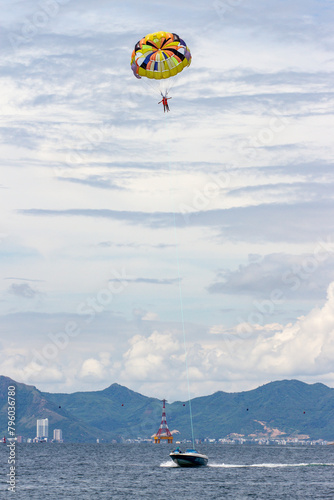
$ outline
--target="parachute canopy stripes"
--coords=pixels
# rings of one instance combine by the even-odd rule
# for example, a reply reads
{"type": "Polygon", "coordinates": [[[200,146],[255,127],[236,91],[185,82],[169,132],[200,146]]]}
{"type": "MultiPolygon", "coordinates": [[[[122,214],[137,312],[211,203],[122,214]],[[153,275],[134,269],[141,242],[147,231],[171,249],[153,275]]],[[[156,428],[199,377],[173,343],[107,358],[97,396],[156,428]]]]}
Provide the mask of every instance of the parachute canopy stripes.
{"type": "Polygon", "coordinates": [[[159,80],[168,78],[176,75],[191,63],[191,55],[189,49],[184,41],[176,34],[163,31],[160,31],[155,33],[146,35],[136,44],[131,57],[131,67],[135,76],[138,78],[145,77],[159,80]]]}

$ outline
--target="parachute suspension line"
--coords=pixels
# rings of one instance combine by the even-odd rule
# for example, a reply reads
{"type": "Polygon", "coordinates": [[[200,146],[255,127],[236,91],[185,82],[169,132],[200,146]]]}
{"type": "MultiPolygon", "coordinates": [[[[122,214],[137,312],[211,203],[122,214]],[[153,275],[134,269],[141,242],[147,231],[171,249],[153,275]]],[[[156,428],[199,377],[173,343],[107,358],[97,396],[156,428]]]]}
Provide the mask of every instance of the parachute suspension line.
{"type": "Polygon", "coordinates": [[[163,80],[165,79],[160,80],[160,93],[165,96],[169,95],[168,94],[174,86],[176,82],[182,75],[182,73],[180,74],[178,74],[173,77],[163,80]]]}
{"type": "MultiPolygon", "coordinates": [[[[180,266],[179,251],[179,247],[176,228],[176,222],[175,201],[173,189],[170,182],[170,194],[172,203],[173,219],[173,225],[174,239],[176,250],[177,274],[179,289],[180,308],[182,329],[183,337],[183,343],[185,359],[185,363],[187,384],[188,399],[189,411],[190,423],[191,427],[192,443],[193,449],[195,449],[193,420],[190,391],[190,387],[188,367],[187,353],[186,336],[184,315],[183,300],[182,290],[181,283],[180,266]]],[[[165,132],[167,148],[167,152],[169,172],[170,179],[172,178],[171,159],[169,128],[167,124],[167,115],[165,118],[165,132]]]]}
{"type": "Polygon", "coordinates": [[[166,80],[151,80],[147,78],[143,78],[142,80],[144,81],[145,85],[147,85],[155,96],[159,95],[163,97],[168,95],[171,89],[172,89],[176,82],[182,75],[178,75],[172,78],[172,82],[171,83],[170,79],[166,80]]]}
{"type": "Polygon", "coordinates": [[[145,78],[142,78],[142,80],[150,89],[155,96],[157,95],[162,96],[167,96],[178,80],[179,82],[182,77],[183,77],[183,73],[179,73],[181,74],[178,74],[173,77],[166,80],[165,79],[157,80],[145,78]]]}
{"type": "Polygon", "coordinates": [[[160,95],[161,91],[160,90],[157,86],[152,85],[149,79],[145,78],[142,79],[147,86],[150,87],[150,88],[156,97],[156,94],[160,95]]]}

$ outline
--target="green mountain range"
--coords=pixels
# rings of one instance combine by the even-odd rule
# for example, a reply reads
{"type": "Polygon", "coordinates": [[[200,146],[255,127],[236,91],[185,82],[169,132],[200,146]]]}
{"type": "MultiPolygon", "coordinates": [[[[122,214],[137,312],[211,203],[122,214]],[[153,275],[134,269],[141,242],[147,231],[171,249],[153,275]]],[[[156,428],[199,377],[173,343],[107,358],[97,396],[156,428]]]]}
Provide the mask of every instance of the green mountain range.
{"type": "MultiPolygon", "coordinates": [[[[49,436],[52,436],[53,429],[61,428],[65,442],[95,442],[97,438],[106,442],[140,438],[149,438],[159,430],[162,412],[162,401],[144,396],[116,383],[101,391],[81,392],[70,394],[40,392],[36,387],[16,382],[6,376],[0,376],[0,435],[7,436],[7,402],[8,386],[16,385],[16,434],[32,438],[36,436],[36,419],[49,418],[49,436]]],[[[249,438],[282,438],[307,436],[311,439],[321,439],[334,441],[334,390],[320,383],[308,384],[295,380],[284,380],[269,383],[250,391],[235,393],[228,393],[220,391],[208,396],[195,398],[190,401],[195,438],[202,439],[208,438],[217,439],[237,434],[249,438]]],[[[166,404],[167,425],[178,440],[191,438],[190,410],[189,401],[166,404]]]]}

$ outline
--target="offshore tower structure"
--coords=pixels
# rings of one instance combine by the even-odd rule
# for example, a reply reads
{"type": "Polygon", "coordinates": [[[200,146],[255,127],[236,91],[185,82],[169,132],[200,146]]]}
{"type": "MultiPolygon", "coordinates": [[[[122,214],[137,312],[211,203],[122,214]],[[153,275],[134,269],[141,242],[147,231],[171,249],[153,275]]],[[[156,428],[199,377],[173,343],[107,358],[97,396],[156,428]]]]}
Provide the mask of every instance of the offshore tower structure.
{"type": "Polygon", "coordinates": [[[154,436],[154,442],[159,444],[161,440],[167,440],[168,443],[173,443],[173,436],[170,431],[167,424],[166,417],[165,404],[166,400],[164,398],[163,401],[162,418],[161,423],[158,431],[154,436]]]}

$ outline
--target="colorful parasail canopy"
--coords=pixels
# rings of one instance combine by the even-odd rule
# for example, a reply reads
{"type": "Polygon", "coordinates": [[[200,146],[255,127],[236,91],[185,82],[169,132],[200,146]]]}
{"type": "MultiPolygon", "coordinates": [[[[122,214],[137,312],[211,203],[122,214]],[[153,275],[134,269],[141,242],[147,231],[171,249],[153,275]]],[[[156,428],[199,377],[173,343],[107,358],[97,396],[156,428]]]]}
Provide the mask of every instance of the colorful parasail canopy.
{"type": "Polygon", "coordinates": [[[159,80],[168,78],[176,75],[191,63],[191,55],[189,49],[184,41],[176,34],[163,31],[160,31],[155,33],[146,35],[136,44],[131,57],[131,67],[135,76],[138,78],[145,77],[159,80]]]}

